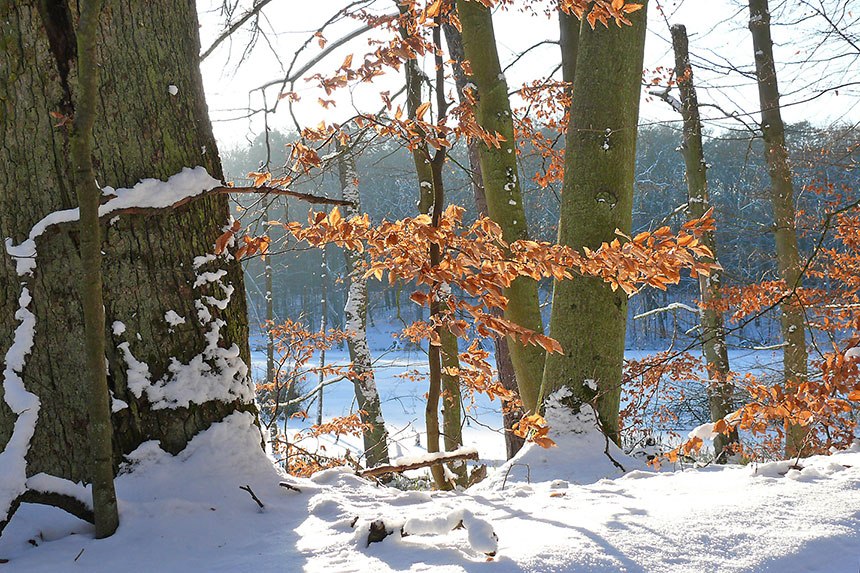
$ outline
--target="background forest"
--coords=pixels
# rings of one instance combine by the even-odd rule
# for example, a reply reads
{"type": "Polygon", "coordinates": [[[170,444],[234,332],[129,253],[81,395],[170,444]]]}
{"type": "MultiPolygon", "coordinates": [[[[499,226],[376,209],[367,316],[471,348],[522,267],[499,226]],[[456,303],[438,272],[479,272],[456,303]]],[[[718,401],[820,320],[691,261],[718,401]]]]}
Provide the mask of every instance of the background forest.
{"type": "MultiPolygon", "coordinates": [[[[716,234],[726,286],[742,287],[775,278],[776,268],[772,234],[773,218],[768,195],[768,182],[761,141],[737,131],[704,134],[711,202],[717,221],[716,234]]],[[[272,246],[273,296],[275,317],[297,319],[310,328],[319,328],[321,281],[327,279],[329,325],[342,329],[346,293],[343,256],[331,245],[325,273],[321,272],[321,252],[284,241],[272,246]]],[[[642,125],[639,130],[633,216],[633,234],[668,224],[675,226],[684,221],[687,196],[684,165],[679,149],[681,134],[676,125],[642,125]]],[[[795,124],[785,128],[798,189],[825,182],[837,188],[856,186],[860,148],[857,131],[849,125],[817,128],[809,124],[795,124]]],[[[645,289],[629,300],[626,341],[628,349],[661,350],[673,340],[684,347],[695,338],[689,335],[699,319],[691,310],[699,296],[697,282],[685,277],[677,287],[664,291],[645,289]],[[673,302],[687,305],[637,318],[641,314],[670,306],[673,302]]],[[[415,176],[409,152],[397,143],[384,142],[368,146],[357,160],[363,207],[373,221],[402,219],[415,213],[415,176]]],[[[523,195],[530,230],[536,240],[555,241],[559,217],[559,183],[540,186],[533,178],[547,168],[539,154],[524,144],[519,161],[521,173],[530,179],[524,184],[523,195]]],[[[408,322],[421,316],[422,309],[408,301],[411,290],[400,284],[391,289],[385,282],[370,281],[368,315],[371,323],[378,317],[386,321],[398,316],[408,322]]],[[[779,343],[778,315],[766,314],[732,327],[728,337],[733,348],[755,348],[779,343]]],[[[263,134],[249,146],[224,150],[221,154],[227,179],[246,184],[245,174],[257,171],[268,155],[263,134]]],[[[828,207],[819,193],[798,193],[800,244],[807,253],[818,238],[819,222],[828,207]]],[[[476,216],[468,174],[460,167],[466,162],[463,148],[451,151],[455,159],[446,166],[448,202],[465,207],[471,220],[476,216]]],[[[252,325],[260,326],[265,322],[264,263],[251,259],[246,266],[247,294],[252,325]]],[[[339,198],[341,194],[337,173],[327,172],[294,186],[303,192],[339,198]]],[[[300,201],[277,197],[270,208],[270,217],[303,219],[309,208],[300,201]]],[[[274,130],[268,137],[272,165],[288,164],[288,143],[296,138],[274,130]]],[[[250,210],[242,219],[259,220],[260,202],[243,198],[239,205],[250,210]]],[[[545,279],[540,285],[541,299],[548,302],[553,284],[545,279]]]]}

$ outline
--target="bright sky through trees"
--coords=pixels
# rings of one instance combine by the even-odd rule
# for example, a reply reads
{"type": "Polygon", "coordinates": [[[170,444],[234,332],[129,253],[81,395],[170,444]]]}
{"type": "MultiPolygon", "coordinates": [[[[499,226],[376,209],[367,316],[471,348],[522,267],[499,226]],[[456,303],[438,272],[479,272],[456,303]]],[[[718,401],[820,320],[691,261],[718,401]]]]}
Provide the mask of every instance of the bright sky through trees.
{"type": "MultiPolygon", "coordinates": [[[[324,21],[348,4],[340,1],[302,2],[295,0],[275,0],[264,8],[259,22],[263,35],[252,37],[250,21],[214,51],[202,64],[209,107],[216,135],[223,145],[234,146],[255,137],[263,128],[261,113],[248,120],[248,108],[258,110],[264,106],[259,86],[283,77],[297,50],[324,21]]],[[[746,130],[740,120],[726,117],[735,111],[750,125],[758,116],[757,94],[752,76],[754,65],[746,5],[735,0],[682,0],[662,4],[666,20],[653,2],[650,7],[645,81],[650,81],[658,67],[672,68],[673,60],[667,22],[686,24],[690,37],[690,47],[706,126],[746,130]]],[[[813,13],[813,8],[838,4],[849,9],[837,13],[835,18],[844,17],[843,24],[860,18],[860,9],[850,12],[852,0],[792,0],[773,4],[774,41],[783,95],[783,114],[788,123],[807,120],[820,125],[860,121],[860,52],[830,29],[827,21],[813,13]]],[[[312,126],[324,119],[334,122],[354,115],[356,108],[369,112],[380,109],[379,91],[397,92],[403,84],[402,74],[390,73],[374,82],[327,96],[311,82],[299,80],[295,87],[302,100],[295,105],[296,118],[302,126],[312,126]],[[323,110],[317,98],[334,99],[336,105],[323,110]]],[[[525,14],[516,9],[496,10],[495,23],[503,66],[515,60],[519,54],[543,40],[556,41],[559,33],[555,14],[548,18],[541,9],[548,4],[535,5],[536,14],[525,14]]],[[[549,42],[526,53],[506,73],[509,87],[514,90],[523,80],[554,74],[560,78],[558,45],[549,42]]],[[[220,0],[200,1],[201,43],[205,51],[225,26],[220,0]]],[[[301,76],[334,71],[350,52],[357,58],[369,50],[367,32],[329,54],[317,67],[301,76]]],[[[644,89],[640,124],[669,120],[680,124],[680,117],[658,98],[649,97],[644,89]]],[[[324,35],[330,44],[362,25],[348,18],[333,25],[324,35]]],[[[270,127],[287,130],[295,126],[284,104],[269,119],[270,127]]],[[[368,0],[364,5],[380,15],[395,11],[394,1],[368,0]]],[[[296,69],[322,52],[315,39],[296,60],[296,69]]],[[[266,90],[266,103],[271,107],[278,93],[278,85],[266,90]]],[[[245,0],[234,10],[234,21],[253,4],[245,0]]]]}

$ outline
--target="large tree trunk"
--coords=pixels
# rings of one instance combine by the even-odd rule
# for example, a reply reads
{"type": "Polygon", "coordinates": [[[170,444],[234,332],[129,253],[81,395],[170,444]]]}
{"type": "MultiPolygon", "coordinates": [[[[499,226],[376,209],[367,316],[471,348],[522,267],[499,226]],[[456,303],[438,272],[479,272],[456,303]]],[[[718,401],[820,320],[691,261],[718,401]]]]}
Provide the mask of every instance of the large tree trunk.
{"type": "MultiPolygon", "coordinates": [[[[565,168],[558,237],[559,243],[578,249],[598,249],[602,243],[614,240],[616,228],[628,234],[631,228],[637,126],[646,22],[644,8],[630,15],[632,26],[591,28],[586,22],[581,26],[571,109],[565,149],[565,168]]],[[[563,346],[563,354],[548,354],[541,392],[543,398],[562,386],[570,387],[576,402],[595,402],[604,433],[618,442],[618,422],[628,298],[622,290],[613,291],[601,278],[576,277],[567,281],[555,281],[549,334],[563,346]]]]}
{"type": "MultiPolygon", "coordinates": [[[[353,381],[356,399],[361,413],[362,422],[366,424],[363,434],[366,464],[370,468],[389,463],[388,436],[381,408],[380,398],[375,381],[371,354],[367,339],[367,302],[368,288],[363,266],[366,256],[356,251],[345,250],[346,270],[348,278],[348,295],[345,307],[345,329],[348,333],[347,344],[352,364],[352,369],[356,376],[353,381]]],[[[342,149],[338,161],[340,182],[344,200],[352,201],[352,205],[346,208],[346,218],[361,215],[360,195],[354,158],[348,150],[342,149]]]]}
{"type": "MultiPolygon", "coordinates": [[[[767,0],[749,0],[750,18],[749,26],[753,40],[759,96],[762,120],[761,125],[765,146],[766,163],[771,183],[771,199],[774,216],[774,230],[779,274],[787,289],[793,290],[802,286],[802,271],[795,222],[794,194],[792,177],[785,140],[785,132],[779,102],[780,97],[770,29],[771,16],[767,0]]],[[[787,390],[794,388],[807,379],[807,353],[805,337],[805,324],[803,310],[796,295],[792,294],[782,305],[781,328],[784,346],[783,351],[784,374],[787,390]]],[[[786,456],[798,455],[804,441],[806,432],[801,426],[786,423],[786,456]]]]}
{"type": "MultiPolygon", "coordinates": [[[[501,69],[490,10],[480,2],[472,0],[457,0],[456,4],[462,30],[462,38],[465,57],[469,61],[477,91],[476,117],[479,125],[490,134],[499,133],[505,138],[498,148],[479,143],[481,169],[489,216],[501,227],[505,241],[510,242],[528,238],[528,234],[517,164],[513,122],[506,81],[501,69]]],[[[541,347],[523,344],[508,337],[508,344],[522,401],[526,410],[532,412],[536,410],[544,365],[545,353],[541,347]]],[[[504,292],[509,301],[505,316],[513,322],[538,333],[543,331],[536,280],[520,277],[504,292]]]]}
{"type": "MultiPolygon", "coordinates": [[[[465,98],[464,91],[471,80],[466,74],[463,66],[465,59],[461,34],[458,28],[450,23],[445,23],[443,27],[450,56],[453,62],[452,68],[459,100],[463,102],[465,98]]],[[[519,399],[519,391],[507,339],[503,337],[495,337],[493,341],[496,367],[500,382],[504,388],[519,399]]],[[[467,143],[471,184],[477,212],[481,216],[488,216],[487,200],[481,170],[479,145],[477,141],[472,140],[467,143]]],[[[513,428],[523,416],[522,408],[511,402],[503,408],[503,419],[507,458],[511,458],[524,446],[524,439],[513,432],[513,428]]]]}
{"type": "MultiPolygon", "coordinates": [[[[78,223],[52,225],[34,242],[39,252],[32,275],[18,275],[15,262],[7,249],[25,241],[34,225],[50,213],[76,207],[67,128],[52,112],[73,116],[78,95],[74,89],[76,3],[24,1],[0,4],[4,61],[0,69],[0,236],[10,237],[0,263],[0,354],[9,358],[26,339],[28,319],[35,328],[31,350],[16,372],[6,368],[0,398],[0,473],[24,469],[7,497],[20,494],[20,478],[42,472],[75,481],[90,482],[87,395],[80,382],[84,359],[82,308],[78,290],[81,274],[78,223]],[[15,376],[20,376],[36,407],[25,411],[7,406],[15,376]],[[22,415],[38,417],[31,440],[20,432],[22,415]],[[2,457],[25,454],[26,466],[2,457]],[[22,296],[22,283],[32,300],[22,296]]],[[[228,257],[209,256],[230,215],[224,196],[210,196],[160,216],[124,216],[103,225],[104,277],[108,379],[114,398],[114,460],[119,460],[146,440],[159,440],[166,451],[179,452],[196,433],[237,410],[254,411],[253,392],[248,375],[247,321],[240,264],[228,257]]],[[[143,178],[166,179],[187,166],[202,166],[216,179],[222,174],[208,118],[197,61],[199,52],[198,26],[194,2],[109,0],[100,18],[99,51],[102,78],[95,121],[94,163],[99,185],[130,187],[143,178]]],[[[0,499],[0,529],[7,511],[0,499]]]]}
{"type": "MultiPolygon", "coordinates": [[[[683,145],[682,150],[685,162],[688,193],[688,214],[691,219],[701,218],[710,208],[707,180],[707,165],[704,158],[701,126],[698,104],[688,52],[688,40],[685,26],[675,25],[670,27],[675,57],[675,72],[681,97],[681,111],[683,118],[683,145]]],[[[711,420],[715,422],[723,418],[733,411],[733,399],[734,387],[729,380],[730,370],[723,315],[714,306],[721,298],[721,270],[713,270],[709,276],[699,275],[699,287],[702,306],[700,317],[702,348],[709,376],[708,395],[711,420]]],[[[728,445],[738,445],[738,434],[735,430],[728,435],[718,435],[714,440],[715,456],[718,462],[725,463],[728,458],[723,452],[728,445]]],[[[714,255],[713,262],[717,262],[717,248],[714,231],[709,231],[699,239],[714,255]]]]}

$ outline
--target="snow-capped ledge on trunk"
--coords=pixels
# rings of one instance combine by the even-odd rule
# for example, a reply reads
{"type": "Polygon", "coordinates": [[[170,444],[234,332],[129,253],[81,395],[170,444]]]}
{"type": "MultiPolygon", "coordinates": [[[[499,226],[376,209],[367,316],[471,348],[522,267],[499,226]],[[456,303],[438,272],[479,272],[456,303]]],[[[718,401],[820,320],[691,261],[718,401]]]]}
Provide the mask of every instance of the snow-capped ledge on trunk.
{"type": "MultiPolygon", "coordinates": [[[[109,199],[99,207],[99,217],[105,217],[122,210],[133,209],[159,209],[169,207],[184,199],[195,197],[221,185],[220,181],[210,176],[204,167],[198,166],[193,168],[185,167],[166,181],[151,178],[143,179],[132,187],[116,189],[110,186],[102,188],[102,194],[109,199]]],[[[36,241],[51,226],[79,221],[80,215],[78,207],[49,213],[35,224],[25,240],[19,244],[14,244],[11,238],[5,238],[6,251],[16,263],[16,269],[19,276],[32,275],[36,267],[37,250],[36,241]]]]}
{"type": "Polygon", "coordinates": [[[500,490],[513,483],[567,482],[580,485],[593,483],[605,478],[618,477],[629,471],[648,469],[642,462],[628,456],[599,429],[596,413],[590,405],[584,403],[577,414],[562,402],[572,394],[569,389],[563,387],[548,397],[545,406],[545,418],[550,427],[550,436],[557,444],[547,450],[534,443],[527,443],[518,454],[501,466],[483,482],[472,489],[479,490],[500,490]]]}

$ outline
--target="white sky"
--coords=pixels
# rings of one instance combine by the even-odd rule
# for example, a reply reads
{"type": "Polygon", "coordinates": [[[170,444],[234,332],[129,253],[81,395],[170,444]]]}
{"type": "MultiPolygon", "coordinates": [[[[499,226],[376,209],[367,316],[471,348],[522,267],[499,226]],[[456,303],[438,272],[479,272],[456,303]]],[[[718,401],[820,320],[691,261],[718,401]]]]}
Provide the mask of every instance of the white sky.
{"type": "MultiPolygon", "coordinates": [[[[237,65],[250,36],[248,25],[223,44],[201,65],[215,134],[225,149],[252,139],[263,130],[261,113],[253,119],[229,120],[246,115],[248,106],[262,107],[260,92],[248,93],[263,83],[281,78],[299,46],[323,22],[348,3],[343,0],[275,0],[263,9],[262,27],[267,36],[259,39],[242,65],[237,65]]],[[[790,9],[772,0],[773,32],[785,118],[789,122],[808,120],[819,125],[839,121],[860,122],[860,86],[852,85],[835,91],[832,87],[860,80],[859,54],[848,44],[834,35],[823,45],[817,31],[827,27],[822,18],[801,19],[810,11],[801,9],[799,0],[785,0],[790,9]],[[830,90],[808,103],[798,103],[824,91],[830,90]],[[821,64],[820,60],[837,58],[831,62],[821,64]]],[[[751,79],[718,68],[731,64],[743,70],[753,71],[753,48],[747,25],[749,11],[741,0],[678,0],[662,4],[671,24],[680,23],[687,27],[700,103],[717,103],[727,112],[755,113],[758,109],[757,93],[751,79]]],[[[330,97],[303,81],[296,83],[303,100],[294,108],[302,126],[314,126],[322,120],[339,121],[354,114],[353,102],[364,111],[377,111],[381,105],[379,90],[397,91],[403,84],[402,73],[393,72],[373,83],[359,86],[351,94],[341,89],[335,109],[324,110],[316,103],[318,97],[330,97]]],[[[494,19],[499,50],[503,66],[519,53],[540,40],[558,38],[557,22],[544,16],[530,16],[514,11],[498,11],[494,19]]],[[[646,69],[674,66],[667,25],[652,0],[649,10],[649,29],[645,60],[646,69]]],[[[547,75],[558,65],[559,53],[556,45],[546,45],[527,54],[506,74],[510,88],[519,85],[522,81],[547,75]]],[[[202,47],[207,48],[223,27],[223,16],[219,15],[220,0],[203,0],[199,3],[202,47]]],[[[350,52],[358,58],[367,51],[367,33],[334,52],[309,74],[333,72],[350,52]]],[[[640,123],[678,120],[678,116],[662,101],[643,96],[640,123]]],[[[711,107],[702,111],[711,126],[742,127],[735,119],[720,119],[723,113],[711,107]]],[[[284,104],[269,120],[271,128],[288,129],[294,124],[284,104]]],[[[330,42],[359,26],[358,22],[348,21],[336,24],[326,36],[330,42]]],[[[847,0],[846,21],[860,22],[860,0],[847,0]]],[[[393,0],[375,0],[371,9],[381,14],[395,11],[393,0]]],[[[315,42],[297,59],[300,65],[321,51],[315,42]]],[[[242,0],[236,14],[244,13],[252,0],[242,0]]],[[[278,92],[274,87],[268,91],[269,104],[278,92]]],[[[810,0],[815,3],[833,0],[810,0]]]]}

